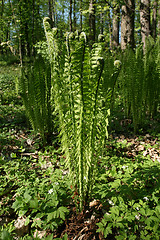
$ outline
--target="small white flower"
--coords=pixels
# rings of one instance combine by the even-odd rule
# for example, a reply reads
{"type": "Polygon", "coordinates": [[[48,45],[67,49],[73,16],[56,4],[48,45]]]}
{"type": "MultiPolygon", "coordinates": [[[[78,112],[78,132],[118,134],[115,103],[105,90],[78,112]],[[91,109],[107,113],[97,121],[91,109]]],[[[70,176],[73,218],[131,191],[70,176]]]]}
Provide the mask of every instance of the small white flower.
{"type": "Polygon", "coordinates": [[[109,215],[111,214],[107,212],[104,214],[109,215]]]}
{"type": "Polygon", "coordinates": [[[139,209],[140,208],[136,207],[136,210],[139,211],[139,209]]]}
{"type": "Polygon", "coordinates": [[[140,220],[140,215],[135,215],[135,218],[138,220],[140,220]]]}
{"type": "Polygon", "coordinates": [[[84,176],[84,180],[86,180],[86,176],[84,176]]]}
{"type": "Polygon", "coordinates": [[[147,201],[150,200],[146,197],[142,198],[147,201]]]}
{"type": "Polygon", "coordinates": [[[113,206],[114,206],[114,203],[110,200],[108,200],[109,204],[113,206]]]}
{"type": "Polygon", "coordinates": [[[129,166],[124,166],[126,165],[122,166],[122,169],[127,169],[128,167],[129,166]]]}
{"type": "Polygon", "coordinates": [[[53,183],[56,185],[59,185],[59,183],[57,182],[53,183]]]}
{"type": "Polygon", "coordinates": [[[49,194],[53,193],[53,189],[51,189],[48,191],[48,195],[49,194]]]}

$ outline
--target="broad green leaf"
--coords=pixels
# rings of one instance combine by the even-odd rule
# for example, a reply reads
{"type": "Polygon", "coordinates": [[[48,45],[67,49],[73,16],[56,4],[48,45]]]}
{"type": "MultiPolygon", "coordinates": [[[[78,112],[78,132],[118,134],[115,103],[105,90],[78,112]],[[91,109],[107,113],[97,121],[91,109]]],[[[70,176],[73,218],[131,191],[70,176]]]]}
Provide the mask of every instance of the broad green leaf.
{"type": "Polygon", "coordinates": [[[30,208],[35,209],[39,208],[38,207],[38,201],[39,200],[36,199],[32,200],[29,202],[30,206],[30,208]]]}
{"type": "Polygon", "coordinates": [[[30,217],[29,215],[26,219],[25,224],[26,227],[30,222],[30,217]]]}
{"type": "Polygon", "coordinates": [[[23,206],[23,203],[19,201],[16,200],[12,205],[12,209],[13,208],[16,210],[23,206]]]}
{"type": "Polygon", "coordinates": [[[28,193],[28,192],[27,190],[24,194],[24,199],[27,204],[31,199],[32,198],[28,193]]]}

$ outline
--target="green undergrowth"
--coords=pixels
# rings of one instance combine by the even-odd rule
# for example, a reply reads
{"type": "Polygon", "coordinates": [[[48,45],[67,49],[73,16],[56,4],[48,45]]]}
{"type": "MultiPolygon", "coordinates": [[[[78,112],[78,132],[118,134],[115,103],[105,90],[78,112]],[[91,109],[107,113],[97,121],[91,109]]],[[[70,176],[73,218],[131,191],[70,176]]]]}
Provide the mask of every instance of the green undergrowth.
{"type": "Polygon", "coordinates": [[[104,215],[101,222],[97,224],[98,226],[98,232],[103,232],[105,239],[159,239],[160,231],[160,178],[159,174],[160,168],[159,162],[154,162],[149,158],[144,157],[139,154],[133,160],[122,157],[113,156],[109,156],[101,160],[101,166],[95,187],[95,199],[101,199],[103,206],[104,215]]]}
{"type": "MultiPolygon", "coordinates": [[[[30,232],[31,236],[35,229],[39,229],[46,230],[46,234],[49,231],[53,231],[59,227],[62,224],[69,212],[67,206],[69,202],[71,194],[66,177],[67,176],[65,171],[60,170],[60,166],[57,166],[56,153],[53,158],[51,162],[46,160],[47,158],[46,153],[40,155],[40,152],[38,158],[35,159],[31,157],[30,158],[26,157],[17,158],[16,154],[11,154],[11,160],[7,161],[1,157],[0,162],[1,168],[0,166],[1,175],[0,180],[2,184],[0,188],[1,208],[0,215],[4,218],[10,223],[4,225],[3,228],[1,225],[1,231],[6,226],[8,231],[12,233],[12,237],[16,236],[15,227],[15,221],[18,217],[22,217],[25,221],[25,226],[29,225],[32,230],[30,232]]],[[[23,239],[28,239],[27,236],[23,239]]],[[[58,165],[61,165],[60,161],[58,165]]]]}
{"type": "MultiPolygon", "coordinates": [[[[104,239],[159,239],[160,229],[159,223],[160,209],[160,175],[159,177],[160,166],[158,161],[152,161],[149,156],[144,157],[143,153],[146,149],[150,149],[149,144],[146,144],[144,151],[139,153],[133,158],[126,157],[125,153],[130,149],[130,145],[127,141],[119,142],[111,139],[106,146],[107,151],[104,157],[99,156],[99,173],[96,178],[96,182],[94,186],[92,198],[101,202],[101,208],[95,211],[97,215],[101,212],[102,219],[97,225],[97,231],[103,233],[104,239]]],[[[25,156],[18,157],[14,152],[10,156],[10,160],[1,157],[0,162],[0,180],[1,184],[0,189],[1,206],[0,215],[8,221],[0,227],[3,234],[5,230],[11,235],[11,239],[16,239],[17,234],[14,226],[19,216],[25,220],[25,224],[31,230],[17,239],[34,239],[36,230],[41,231],[45,230],[46,236],[41,239],[53,239],[54,233],[60,228],[71,213],[74,203],[72,198],[73,194],[68,179],[68,171],[64,167],[64,160],[58,149],[57,151],[52,147],[48,147],[45,152],[39,152],[29,157],[25,156]]],[[[160,145],[159,139],[153,147],[159,149],[160,145]]]]}
{"type": "Polygon", "coordinates": [[[5,54],[0,54],[0,67],[5,67],[12,66],[14,64],[19,64],[19,60],[17,56],[5,54]]]}
{"type": "MultiPolygon", "coordinates": [[[[74,193],[68,180],[68,169],[65,169],[64,161],[65,159],[58,145],[58,139],[50,145],[42,148],[41,143],[42,139],[31,131],[26,119],[24,110],[21,99],[16,93],[15,88],[15,77],[19,77],[19,68],[16,66],[4,66],[1,68],[0,83],[1,98],[0,101],[0,239],[5,240],[13,239],[27,240],[40,239],[38,233],[44,231],[44,235],[41,239],[47,240],[58,239],[65,240],[69,239],[66,233],[62,238],[54,237],[56,233],[61,232],[65,225],[75,206],[74,197],[74,193]],[[19,218],[25,222],[25,231],[19,233],[15,227],[19,218]]],[[[98,169],[95,183],[93,187],[92,199],[99,201],[99,208],[95,209],[95,213],[99,220],[97,224],[97,232],[101,232],[101,239],[145,239],[158,240],[160,235],[160,166],[158,159],[160,146],[160,136],[159,131],[158,118],[151,121],[147,120],[146,125],[139,129],[140,134],[131,138],[133,134],[133,127],[131,122],[127,121],[123,118],[123,109],[121,109],[121,102],[117,100],[116,106],[117,110],[113,112],[113,117],[110,121],[110,136],[105,145],[105,150],[103,156],[95,155],[98,160],[98,169]],[[123,134],[123,139],[117,136],[117,131],[119,136],[123,134]],[[128,135],[130,138],[124,137],[128,135]]]]}

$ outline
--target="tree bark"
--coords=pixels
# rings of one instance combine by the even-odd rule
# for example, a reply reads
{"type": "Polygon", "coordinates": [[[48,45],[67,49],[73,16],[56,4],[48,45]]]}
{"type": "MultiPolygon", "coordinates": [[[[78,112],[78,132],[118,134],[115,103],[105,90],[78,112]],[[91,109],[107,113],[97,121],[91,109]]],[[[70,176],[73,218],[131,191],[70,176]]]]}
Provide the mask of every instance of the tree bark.
{"type": "Polygon", "coordinates": [[[104,18],[102,11],[100,14],[100,33],[103,34],[104,30],[104,22],[103,18],[104,18]]]}
{"type": "Polygon", "coordinates": [[[160,7],[159,5],[158,12],[158,35],[160,38],[160,7]]]}
{"type": "MultiPolygon", "coordinates": [[[[3,21],[3,17],[4,7],[4,0],[2,0],[1,9],[1,14],[0,12],[1,19],[1,23],[0,28],[1,26],[1,32],[3,33],[3,23],[2,25],[3,21]]],[[[0,36],[0,43],[3,42],[3,34],[0,36]]],[[[0,51],[3,53],[3,50],[0,51]]]]}
{"type": "Polygon", "coordinates": [[[53,0],[49,0],[48,5],[49,3],[49,17],[51,21],[52,27],[55,27],[55,20],[54,7],[54,1],[53,0]]]}
{"type": "Polygon", "coordinates": [[[80,31],[82,31],[82,0],[80,0],[80,31]]]}
{"type": "Polygon", "coordinates": [[[157,24],[157,14],[158,0],[155,0],[153,4],[153,8],[152,23],[151,30],[151,34],[154,39],[156,39],[157,35],[157,30],[156,32],[157,28],[156,30],[157,24]]]}
{"type": "Polygon", "coordinates": [[[141,0],[140,11],[140,16],[141,30],[141,34],[143,46],[143,50],[145,50],[146,45],[145,43],[146,37],[147,37],[151,34],[150,25],[150,0],[141,0]]]}
{"type": "Polygon", "coordinates": [[[111,13],[109,9],[108,13],[108,17],[109,31],[109,43],[110,49],[114,48],[112,46],[112,22],[111,13]]]}
{"type": "Polygon", "coordinates": [[[72,7],[73,3],[72,0],[70,0],[70,5],[69,18],[69,27],[71,33],[73,31],[72,20],[72,7]]]}
{"type": "Polygon", "coordinates": [[[1,9],[1,18],[3,16],[4,8],[4,0],[2,0],[1,9]]]}
{"type": "Polygon", "coordinates": [[[112,25],[113,23],[112,28],[112,47],[114,48],[118,47],[119,43],[119,31],[120,15],[120,9],[118,5],[113,9],[113,21],[112,25]]]}
{"type": "Polygon", "coordinates": [[[76,31],[76,0],[74,0],[73,5],[73,21],[74,31],[76,31]]]}
{"type": "Polygon", "coordinates": [[[134,25],[135,7],[135,0],[126,0],[125,3],[127,4],[123,5],[122,6],[122,12],[121,29],[121,48],[122,50],[126,49],[127,45],[128,45],[132,48],[136,47],[135,46],[134,35],[134,25]]]}
{"type": "Polygon", "coordinates": [[[89,37],[91,46],[95,41],[96,31],[96,19],[95,15],[96,11],[95,6],[95,0],[90,0],[89,7],[89,37]]]}

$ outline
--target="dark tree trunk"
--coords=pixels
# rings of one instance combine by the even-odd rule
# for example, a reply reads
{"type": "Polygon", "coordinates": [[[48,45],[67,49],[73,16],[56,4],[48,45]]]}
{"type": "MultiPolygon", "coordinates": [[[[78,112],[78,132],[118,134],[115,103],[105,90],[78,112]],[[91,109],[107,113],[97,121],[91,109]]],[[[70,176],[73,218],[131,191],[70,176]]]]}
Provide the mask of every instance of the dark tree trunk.
{"type": "Polygon", "coordinates": [[[1,9],[1,18],[3,16],[4,8],[4,0],[2,0],[1,9]]]}
{"type": "Polygon", "coordinates": [[[136,47],[135,46],[134,35],[134,25],[135,7],[135,0],[126,0],[125,2],[126,4],[122,6],[122,12],[121,29],[121,49],[124,50],[127,46],[128,45],[132,48],[136,47]]]}
{"type": "Polygon", "coordinates": [[[72,4],[73,4],[72,0],[70,0],[70,5],[69,18],[69,27],[71,33],[73,31],[72,22],[72,4]]]}
{"type": "Polygon", "coordinates": [[[112,24],[111,13],[109,9],[108,13],[109,25],[109,34],[110,38],[109,39],[109,44],[111,50],[112,48],[112,24]]]}
{"type": "Polygon", "coordinates": [[[119,43],[119,31],[120,15],[120,9],[118,5],[113,9],[113,19],[112,34],[113,38],[112,40],[112,44],[113,48],[114,48],[118,47],[119,43]]]}
{"type": "Polygon", "coordinates": [[[157,26],[157,14],[158,0],[155,0],[153,4],[153,8],[152,23],[151,30],[151,34],[154,39],[156,39],[157,35],[157,30],[156,32],[157,28],[156,30],[157,26]]]}
{"type": "MultiPolygon", "coordinates": [[[[35,43],[35,0],[33,0],[32,3],[32,42],[34,46],[35,43]]],[[[31,51],[32,55],[34,55],[35,54],[33,45],[31,51]]]]}
{"type": "Polygon", "coordinates": [[[91,45],[95,42],[96,30],[96,22],[95,11],[96,13],[95,4],[95,0],[90,0],[89,7],[89,33],[90,45],[91,45]]]}
{"type": "Polygon", "coordinates": [[[74,31],[76,31],[76,0],[74,0],[73,5],[73,21],[74,31]]]}
{"type": "Polygon", "coordinates": [[[160,7],[159,5],[158,14],[158,35],[160,38],[160,7]]]}
{"type": "Polygon", "coordinates": [[[141,30],[141,34],[143,46],[144,51],[146,46],[145,41],[146,37],[147,37],[151,34],[150,25],[150,0],[141,0],[140,11],[140,16],[141,30]]]}
{"type": "MultiPolygon", "coordinates": [[[[4,5],[4,0],[2,0],[1,8],[1,12],[0,15],[3,23],[3,19],[4,5]]],[[[0,38],[0,43],[3,42],[3,35],[1,35],[0,38]]],[[[1,24],[1,32],[3,32],[3,24],[1,24]]],[[[3,50],[1,50],[1,53],[3,53],[3,50]]]]}
{"type": "Polygon", "coordinates": [[[103,17],[104,19],[103,13],[101,11],[100,18],[100,33],[103,34],[104,30],[104,22],[103,17]]]}
{"type": "Polygon", "coordinates": [[[55,27],[55,20],[54,7],[54,1],[53,0],[49,0],[48,5],[49,3],[49,17],[51,20],[52,27],[55,27]]]}
{"type": "Polygon", "coordinates": [[[82,0],[80,0],[80,10],[81,8],[80,13],[80,31],[82,31],[82,0]]]}

